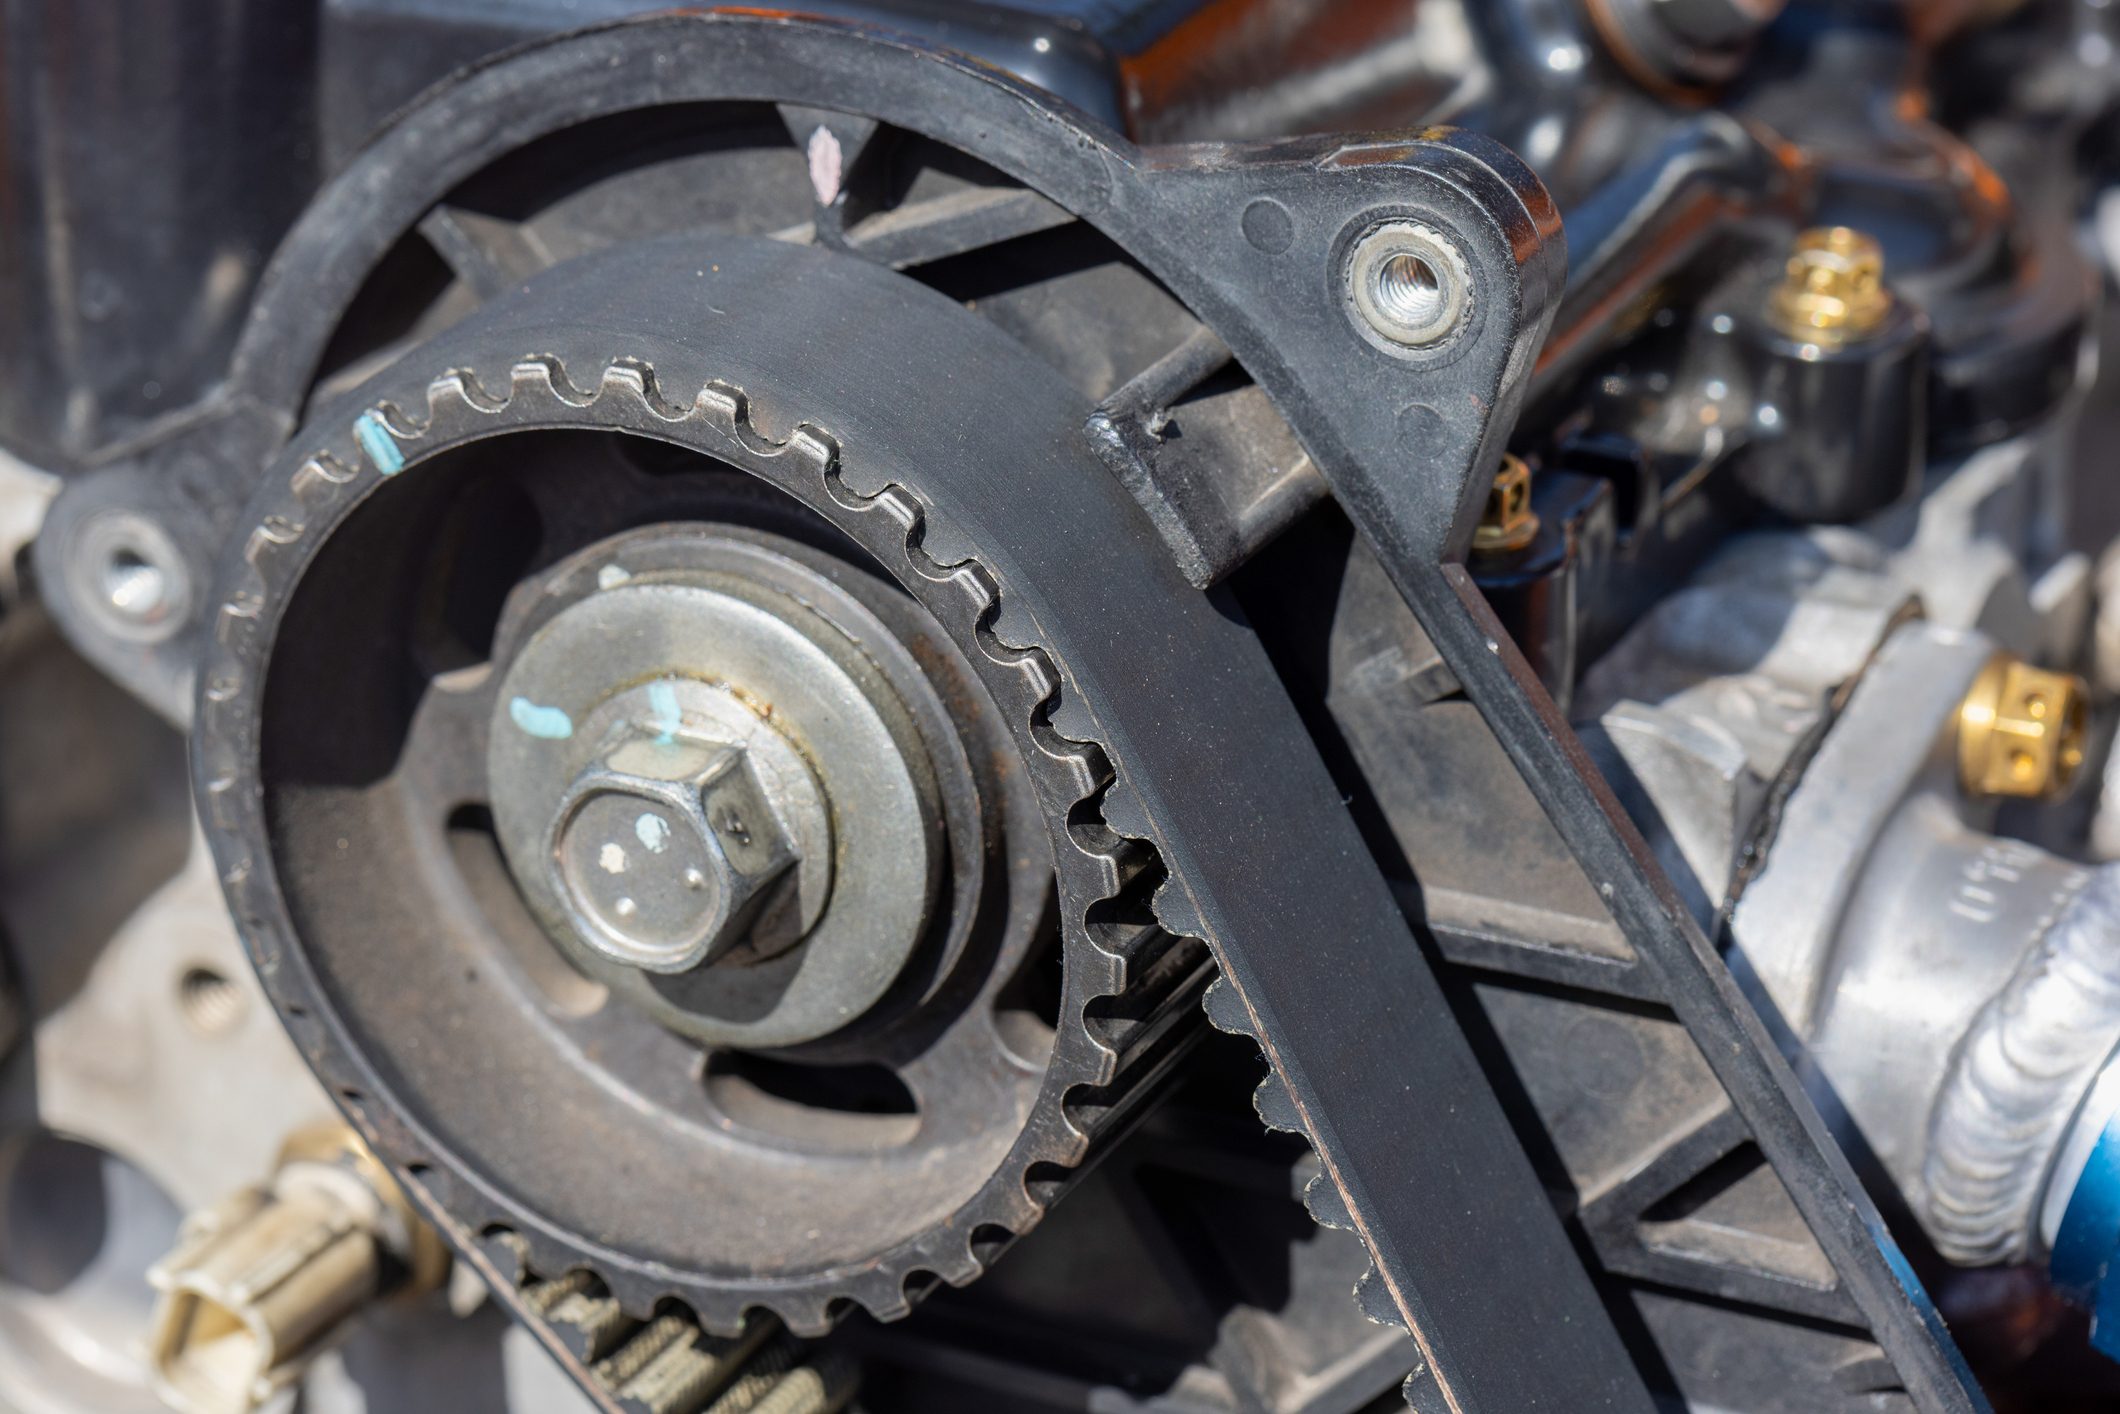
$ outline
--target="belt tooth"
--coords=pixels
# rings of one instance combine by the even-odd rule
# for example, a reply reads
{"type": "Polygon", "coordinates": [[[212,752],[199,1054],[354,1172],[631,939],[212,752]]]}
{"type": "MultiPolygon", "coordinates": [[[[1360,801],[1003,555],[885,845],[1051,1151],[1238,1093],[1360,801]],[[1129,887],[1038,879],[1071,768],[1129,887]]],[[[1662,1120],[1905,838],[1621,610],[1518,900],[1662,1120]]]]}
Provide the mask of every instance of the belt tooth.
{"type": "Polygon", "coordinates": [[[1254,1092],[1254,1105],[1263,1124],[1270,1129],[1299,1134],[1306,1132],[1299,1112],[1286,1086],[1277,1072],[1270,1069],[1254,1092]]]}
{"type": "Polygon", "coordinates": [[[704,1414],[754,1414],[761,1404],[780,1384],[784,1376],[799,1365],[799,1351],[788,1341],[776,1341],[757,1353],[707,1410],[704,1414]]]}
{"type": "Polygon", "coordinates": [[[1223,977],[1217,977],[1205,993],[1203,1004],[1211,1024],[1229,1034],[1253,1036],[1253,1019],[1233,986],[1223,977]]]}
{"type": "Polygon", "coordinates": [[[835,1357],[827,1356],[812,1364],[803,1365],[788,1372],[745,1414],[836,1414],[851,1399],[857,1384],[852,1365],[835,1357]]]}
{"type": "Polygon", "coordinates": [[[675,1330],[658,1336],[657,1345],[642,1358],[630,1362],[623,1378],[607,1378],[628,1414],[698,1414],[759,1357],[773,1324],[760,1320],[742,1336],[732,1339],[711,1338],[685,1318],[670,1316],[658,1320],[677,1322],[675,1330]]]}
{"type": "Polygon", "coordinates": [[[531,1310],[541,1316],[547,1315],[561,1302],[571,1296],[588,1291],[594,1283],[594,1277],[586,1270],[576,1270],[554,1279],[533,1283],[523,1290],[523,1300],[531,1310]]]}
{"type": "Polygon", "coordinates": [[[687,1332],[696,1329],[692,1322],[681,1315],[665,1314],[650,1321],[628,1340],[597,1364],[595,1374],[612,1388],[620,1388],[664,1350],[684,1337],[687,1332]]]}
{"type": "Polygon", "coordinates": [[[1304,1202],[1313,1218],[1320,1226],[1340,1230],[1352,1230],[1355,1225],[1344,1195],[1336,1184],[1327,1174],[1320,1172],[1311,1179],[1304,1189],[1304,1202]]]}
{"type": "Polygon", "coordinates": [[[640,1324],[625,1314],[617,1300],[608,1295],[582,1291],[566,1295],[547,1311],[547,1319],[561,1331],[578,1357],[591,1361],[599,1360],[616,1348],[640,1324]]]}
{"type": "Polygon", "coordinates": [[[1405,1329],[1405,1319],[1373,1263],[1357,1282],[1353,1291],[1355,1300],[1365,1317],[1377,1324],[1405,1329]]]}

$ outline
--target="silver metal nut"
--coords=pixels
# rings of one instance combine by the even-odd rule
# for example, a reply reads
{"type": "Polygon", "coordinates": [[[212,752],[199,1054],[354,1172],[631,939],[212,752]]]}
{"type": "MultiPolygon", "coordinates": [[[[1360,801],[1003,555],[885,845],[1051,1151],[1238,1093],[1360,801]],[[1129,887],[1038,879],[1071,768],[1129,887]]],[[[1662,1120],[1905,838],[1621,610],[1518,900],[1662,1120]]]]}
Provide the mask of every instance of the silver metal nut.
{"type": "Polygon", "coordinates": [[[1457,247],[1433,228],[1411,221],[1391,221],[1373,228],[1357,241],[1349,257],[1347,275],[1349,297],[1361,321],[1386,343],[1408,349],[1426,349],[1448,342],[1465,324],[1473,306],[1472,272],[1457,247]]]}
{"type": "Polygon", "coordinates": [[[619,962],[653,972],[678,973],[716,961],[736,950],[782,890],[777,887],[802,856],[786,821],[788,802],[778,801],[742,743],[682,737],[642,728],[578,776],[560,804],[553,826],[550,857],[557,887],[585,943],[619,962]]]}

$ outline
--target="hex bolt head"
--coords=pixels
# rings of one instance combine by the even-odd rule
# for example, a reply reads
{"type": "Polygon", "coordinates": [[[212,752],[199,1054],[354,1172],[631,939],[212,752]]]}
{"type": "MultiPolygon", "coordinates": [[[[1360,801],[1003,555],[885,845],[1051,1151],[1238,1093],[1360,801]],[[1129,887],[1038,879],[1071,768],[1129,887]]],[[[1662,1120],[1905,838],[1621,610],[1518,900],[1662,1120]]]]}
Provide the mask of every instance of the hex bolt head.
{"type": "Polygon", "coordinates": [[[1481,519],[1473,534],[1472,549],[1475,554],[1489,556],[1507,555],[1526,549],[1536,538],[1541,520],[1531,504],[1532,480],[1528,465],[1515,454],[1505,454],[1490,489],[1481,519]]]}
{"type": "Polygon", "coordinates": [[[1961,705],[1958,724],[1959,767],[1963,788],[1973,796],[2051,799],[2064,794],[2073,783],[2084,761],[2089,689],[2080,677],[2038,669],[2009,654],[1999,654],[1981,670],[1961,705]]]}
{"type": "Polygon", "coordinates": [[[1784,266],[1783,278],[1769,296],[1767,312],[1772,323],[1786,336],[1834,346],[1868,336],[1881,326],[1892,307],[1892,295],[1883,282],[1884,260],[1881,245],[1870,235],[1846,226],[1808,229],[1798,235],[1784,266]]]}
{"type": "Polygon", "coordinates": [[[1421,223],[1400,220],[1383,223],[1357,239],[1348,259],[1346,275],[1349,299],[1360,321],[1389,348],[1408,350],[1428,349],[1449,341],[1467,323],[1473,300],[1471,272],[1458,248],[1442,234],[1421,223]]]}
{"type": "Polygon", "coordinates": [[[550,861],[558,891],[585,943],[616,961],[657,973],[678,973],[721,960],[739,949],[754,925],[782,891],[777,886],[801,858],[772,786],[740,743],[689,739],[638,727],[609,753],[581,773],[563,798],[552,831],[550,861]]]}

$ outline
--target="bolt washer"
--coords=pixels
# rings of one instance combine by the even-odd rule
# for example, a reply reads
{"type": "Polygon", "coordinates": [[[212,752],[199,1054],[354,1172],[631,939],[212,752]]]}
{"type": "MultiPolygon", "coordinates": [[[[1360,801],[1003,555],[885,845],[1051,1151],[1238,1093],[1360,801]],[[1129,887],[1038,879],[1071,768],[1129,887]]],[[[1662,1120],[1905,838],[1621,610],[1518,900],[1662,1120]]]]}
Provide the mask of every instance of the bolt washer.
{"type": "MultiPolygon", "coordinates": [[[[567,605],[537,624],[511,662],[497,696],[487,760],[497,834],[532,912],[577,965],[676,1031],[708,1044],[763,1048],[816,1040],[865,1012],[889,989],[922,939],[944,856],[935,770],[900,693],[860,644],[881,642],[889,631],[845,592],[785,554],[695,526],[585,548],[545,577],[535,598],[567,605]],[[787,782],[787,798],[801,798],[800,777],[813,773],[823,802],[791,812],[798,923],[719,966],[697,967],[709,950],[703,938],[652,966],[615,958],[602,929],[573,904],[553,869],[556,815],[613,740],[646,726],[654,737],[741,740],[759,771],[787,782]],[[572,599],[565,588],[609,584],[572,599]]],[[[619,843],[628,863],[653,857],[619,843]]]]}

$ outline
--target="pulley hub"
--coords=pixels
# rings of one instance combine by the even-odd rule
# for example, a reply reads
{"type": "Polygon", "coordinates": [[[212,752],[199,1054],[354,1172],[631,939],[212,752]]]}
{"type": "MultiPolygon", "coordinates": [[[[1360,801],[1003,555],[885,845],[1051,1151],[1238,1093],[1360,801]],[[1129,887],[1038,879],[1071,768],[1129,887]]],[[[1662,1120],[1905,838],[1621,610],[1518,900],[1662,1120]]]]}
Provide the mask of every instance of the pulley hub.
{"type": "Polygon", "coordinates": [[[723,531],[671,526],[598,543],[561,563],[532,586],[539,602],[565,605],[534,629],[506,667],[493,709],[487,758],[497,837],[530,910],[563,951],[687,1036],[712,1043],[775,1048],[818,1039],[869,1011],[900,975],[929,922],[943,850],[936,771],[905,698],[932,692],[909,671],[894,676],[882,666],[888,631],[847,592],[788,554],[723,531]]]}

